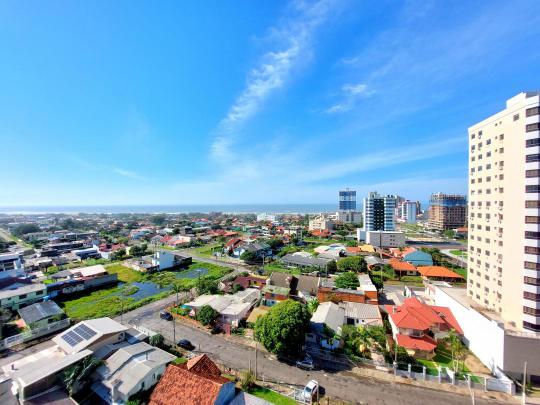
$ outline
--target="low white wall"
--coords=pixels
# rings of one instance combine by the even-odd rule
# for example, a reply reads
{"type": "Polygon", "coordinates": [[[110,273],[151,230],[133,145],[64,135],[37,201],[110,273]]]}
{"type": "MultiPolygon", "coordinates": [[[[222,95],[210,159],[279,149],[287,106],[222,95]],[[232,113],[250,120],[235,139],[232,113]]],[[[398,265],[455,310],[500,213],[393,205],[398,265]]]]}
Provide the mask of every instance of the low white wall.
{"type": "Polygon", "coordinates": [[[450,308],[453,314],[464,332],[464,342],[467,346],[482,362],[487,367],[495,373],[497,367],[504,370],[504,346],[505,336],[504,329],[494,321],[487,318],[480,313],[473,309],[463,305],[447,294],[441,288],[436,287],[434,298],[436,305],[450,308]]]}

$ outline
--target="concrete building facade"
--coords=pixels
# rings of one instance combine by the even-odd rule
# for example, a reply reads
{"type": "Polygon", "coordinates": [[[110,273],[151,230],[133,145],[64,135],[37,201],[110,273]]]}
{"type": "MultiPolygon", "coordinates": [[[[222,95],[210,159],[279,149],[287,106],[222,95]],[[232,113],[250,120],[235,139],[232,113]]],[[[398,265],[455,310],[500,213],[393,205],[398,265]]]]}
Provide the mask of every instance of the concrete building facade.
{"type": "Polygon", "coordinates": [[[356,211],[356,192],[355,190],[351,190],[347,188],[347,189],[339,191],[339,208],[337,208],[341,211],[356,211]]]}
{"type": "Polygon", "coordinates": [[[428,224],[428,228],[440,231],[444,231],[454,229],[465,226],[467,219],[467,200],[465,196],[461,195],[450,195],[442,193],[436,193],[431,195],[430,203],[428,224]]]}
{"type": "Polygon", "coordinates": [[[540,332],[540,153],[540,137],[539,92],[519,93],[507,101],[505,109],[469,128],[469,229],[468,296],[482,307],[501,316],[506,328],[516,331],[529,331],[540,332]]]}

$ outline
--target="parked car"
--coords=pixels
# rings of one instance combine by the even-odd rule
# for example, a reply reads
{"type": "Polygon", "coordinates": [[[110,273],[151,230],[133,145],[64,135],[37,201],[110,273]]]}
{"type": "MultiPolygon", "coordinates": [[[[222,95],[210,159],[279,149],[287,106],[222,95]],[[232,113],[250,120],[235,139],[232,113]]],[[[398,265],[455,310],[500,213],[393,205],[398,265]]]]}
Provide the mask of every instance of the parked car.
{"type": "Polygon", "coordinates": [[[160,314],[160,318],[168,321],[172,321],[173,320],[173,316],[169,312],[165,311],[161,311],[160,314]]]}
{"type": "Polygon", "coordinates": [[[315,366],[312,358],[307,353],[306,355],[304,358],[304,359],[296,361],[296,366],[299,368],[307,370],[313,370],[315,366]]]}
{"type": "Polygon", "coordinates": [[[177,342],[177,346],[178,346],[186,350],[193,350],[195,347],[189,340],[185,339],[181,339],[177,342]]]}
{"type": "Polygon", "coordinates": [[[306,385],[303,390],[301,394],[301,397],[305,400],[312,401],[317,399],[317,397],[319,390],[319,385],[317,381],[315,380],[310,380],[306,385]]]}

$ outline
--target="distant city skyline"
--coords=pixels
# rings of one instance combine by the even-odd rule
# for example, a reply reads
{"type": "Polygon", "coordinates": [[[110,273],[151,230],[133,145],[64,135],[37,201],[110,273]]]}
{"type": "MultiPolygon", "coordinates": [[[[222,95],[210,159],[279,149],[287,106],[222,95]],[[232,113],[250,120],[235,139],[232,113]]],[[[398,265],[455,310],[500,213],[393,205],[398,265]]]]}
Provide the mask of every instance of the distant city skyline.
{"type": "Polygon", "coordinates": [[[346,187],[356,190],[359,201],[371,191],[427,202],[431,193],[467,194],[467,127],[499,110],[507,98],[539,87],[537,71],[540,49],[533,46],[540,32],[540,2],[534,1],[459,3],[448,4],[420,1],[362,3],[338,0],[255,2],[205,4],[201,2],[132,3],[123,0],[115,2],[67,2],[43,3],[5,2],[0,5],[0,49],[4,63],[0,64],[0,142],[2,153],[0,176],[0,206],[45,206],[251,204],[280,204],[335,203],[337,191],[346,187]]]}

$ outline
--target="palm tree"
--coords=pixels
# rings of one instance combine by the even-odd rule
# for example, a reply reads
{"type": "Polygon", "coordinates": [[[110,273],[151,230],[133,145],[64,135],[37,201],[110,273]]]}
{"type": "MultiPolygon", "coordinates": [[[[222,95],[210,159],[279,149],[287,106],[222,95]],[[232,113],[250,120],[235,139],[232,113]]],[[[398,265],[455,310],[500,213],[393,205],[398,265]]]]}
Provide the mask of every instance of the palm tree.
{"type": "Polygon", "coordinates": [[[175,307],[178,307],[179,303],[179,293],[183,291],[182,287],[176,282],[172,284],[172,290],[175,294],[176,292],[176,300],[175,307]]]}
{"type": "Polygon", "coordinates": [[[69,393],[71,395],[89,381],[89,376],[98,366],[102,364],[102,360],[98,359],[93,356],[86,356],[83,360],[64,370],[61,376],[61,378],[69,393]]]}
{"type": "Polygon", "coordinates": [[[152,335],[149,340],[150,345],[155,347],[159,347],[163,346],[164,340],[164,336],[158,333],[153,335],[152,335]]]}

